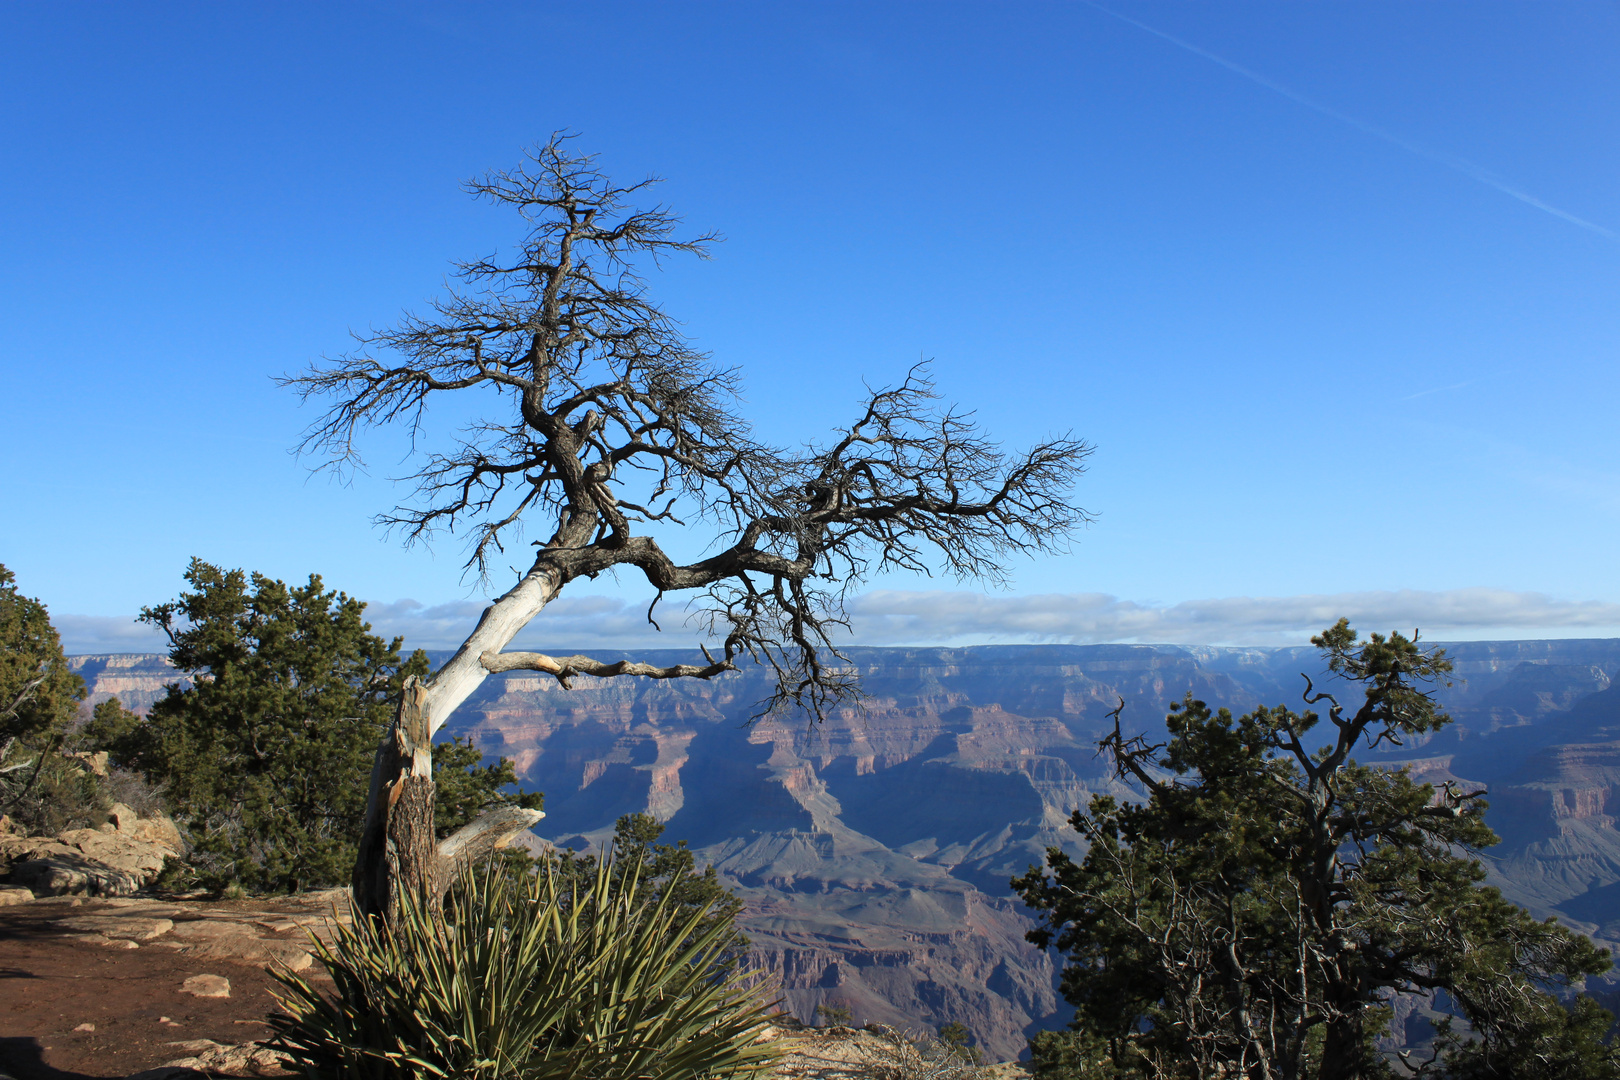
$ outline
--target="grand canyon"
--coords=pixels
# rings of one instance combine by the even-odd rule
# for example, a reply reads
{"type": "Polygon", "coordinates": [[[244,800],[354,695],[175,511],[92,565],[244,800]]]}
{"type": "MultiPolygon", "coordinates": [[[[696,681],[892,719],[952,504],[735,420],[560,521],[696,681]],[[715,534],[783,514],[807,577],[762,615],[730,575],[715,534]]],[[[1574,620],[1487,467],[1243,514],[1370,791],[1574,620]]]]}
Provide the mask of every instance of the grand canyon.
{"type": "MultiPolygon", "coordinates": [[[[1315,650],[1121,645],[849,649],[867,698],[815,725],[797,716],[747,722],[768,684],[762,672],[746,670],[708,682],[576,678],[572,690],[533,672],[495,675],[453,716],[444,733],[472,737],[485,753],[513,758],[524,784],[547,795],[540,839],[579,850],[601,845],[620,815],[647,811],[666,823],[665,840],[686,840],[747,903],[743,921],[759,965],[780,978],[787,1007],[806,1020],[824,1003],[849,1009],[856,1019],[919,1029],[959,1020],[994,1058],[1014,1058],[1033,1031],[1061,1026],[1069,1016],[1055,989],[1056,959],[1023,941],[1032,922],[1007,885],[1053,845],[1076,849],[1066,818],[1099,791],[1129,797],[1096,747],[1122,700],[1124,728],[1154,734],[1170,703],[1187,694],[1239,712],[1261,704],[1299,704],[1304,675],[1323,679],[1315,650]]],[[[1555,916],[1606,946],[1620,944],[1620,838],[1613,815],[1620,773],[1620,640],[1463,642],[1445,646],[1456,663],[1454,682],[1438,692],[1455,723],[1420,744],[1381,748],[1362,759],[1411,768],[1422,779],[1484,787],[1501,844],[1481,854],[1494,884],[1540,917],[1555,916]]],[[[160,655],[75,657],[94,694],[143,710],[178,675],[160,655]]],[[[637,657],[661,664],[689,660],[685,654],[644,652],[637,657]]]]}

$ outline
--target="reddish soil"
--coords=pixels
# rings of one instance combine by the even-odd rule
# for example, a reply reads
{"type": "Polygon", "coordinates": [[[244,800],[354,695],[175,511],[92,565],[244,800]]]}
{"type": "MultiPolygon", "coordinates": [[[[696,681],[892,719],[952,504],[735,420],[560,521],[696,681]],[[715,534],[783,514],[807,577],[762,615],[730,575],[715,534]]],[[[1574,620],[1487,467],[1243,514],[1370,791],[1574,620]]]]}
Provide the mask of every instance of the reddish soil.
{"type": "Polygon", "coordinates": [[[75,1078],[121,1078],[191,1054],[173,1043],[202,1038],[233,1045],[268,1037],[267,1014],[277,1008],[269,993],[279,985],[263,969],[242,964],[192,958],[155,944],[124,950],[79,940],[49,925],[54,919],[104,910],[95,900],[80,905],[30,904],[0,908],[0,1073],[21,1080],[67,1080],[75,1078]],[[195,974],[222,975],[230,981],[230,998],[200,998],[181,992],[182,981],[195,974]],[[94,1024],[94,1031],[74,1031],[80,1024],[94,1024]]]}

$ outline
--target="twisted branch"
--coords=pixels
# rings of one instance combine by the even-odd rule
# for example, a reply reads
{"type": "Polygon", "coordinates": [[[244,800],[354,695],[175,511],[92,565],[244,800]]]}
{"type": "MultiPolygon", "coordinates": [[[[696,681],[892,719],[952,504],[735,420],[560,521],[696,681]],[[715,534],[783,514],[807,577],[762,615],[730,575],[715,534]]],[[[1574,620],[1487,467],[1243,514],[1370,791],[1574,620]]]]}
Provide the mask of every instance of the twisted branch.
{"type": "Polygon", "coordinates": [[[608,678],[627,675],[656,679],[696,678],[708,680],[724,672],[737,670],[729,660],[713,661],[706,666],[680,665],[661,667],[627,660],[605,663],[580,655],[559,658],[532,652],[511,652],[507,653],[485,652],[480,657],[480,663],[491,673],[519,670],[535,670],[554,675],[564,687],[570,687],[569,679],[577,675],[587,675],[600,678],[608,678]]]}

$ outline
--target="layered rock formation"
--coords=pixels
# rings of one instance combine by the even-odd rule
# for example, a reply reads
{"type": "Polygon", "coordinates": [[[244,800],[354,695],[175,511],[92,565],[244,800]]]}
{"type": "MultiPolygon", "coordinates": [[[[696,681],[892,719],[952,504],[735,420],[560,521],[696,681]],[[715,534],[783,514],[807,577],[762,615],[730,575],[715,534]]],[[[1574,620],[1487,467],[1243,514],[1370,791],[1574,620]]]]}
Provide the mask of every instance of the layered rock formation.
{"type": "MultiPolygon", "coordinates": [[[[747,722],[767,686],[757,669],[705,683],[576,679],[573,691],[530,672],[492,677],[452,719],[449,732],[473,736],[484,752],[513,758],[526,785],[546,792],[545,839],[578,849],[603,842],[621,814],[645,810],[667,822],[667,839],[687,839],[748,902],[745,924],[762,965],[781,977],[788,1006],[805,1020],[824,1002],[848,1007],[857,1019],[917,1028],[958,1020],[977,1033],[992,1057],[1015,1057],[1031,1030],[1061,1025],[1068,1016],[1054,989],[1054,963],[1021,940],[1032,924],[1009,894],[1007,880],[1041,859],[1048,844],[1075,849],[1066,818],[1098,791],[1119,793],[1095,747],[1122,698],[1125,729],[1157,733],[1169,704],[1188,694],[1241,712],[1262,703],[1299,705],[1303,672],[1323,683],[1315,650],[1101,646],[997,646],[962,649],[852,649],[869,699],[813,728],[800,719],[747,722]]],[[[1461,778],[1490,788],[1490,820],[1505,840],[1486,857],[1494,881],[1539,915],[1560,915],[1603,941],[1620,941],[1620,836],[1613,823],[1620,796],[1620,640],[1467,643],[1451,646],[1458,677],[1440,696],[1457,722],[1432,739],[1368,756],[1389,764],[1408,763],[1426,778],[1461,778]]],[[[102,663],[82,658],[95,691],[156,695],[168,675],[151,662],[102,663]]],[[[679,653],[647,653],[655,664],[691,659],[679,653]]]]}
{"type": "Polygon", "coordinates": [[[127,806],[115,803],[108,815],[109,820],[100,827],[68,830],[55,837],[29,837],[0,833],[0,862],[9,872],[8,883],[33,895],[48,896],[75,894],[110,897],[131,895],[158,878],[167,860],[180,855],[183,843],[174,823],[164,816],[141,819],[127,806]]]}
{"type": "Polygon", "coordinates": [[[169,684],[188,682],[173,666],[166,656],[154,654],[112,654],[69,657],[69,668],[83,678],[90,693],[86,704],[91,707],[115,695],[124,707],[142,715],[164,694],[169,684]]]}

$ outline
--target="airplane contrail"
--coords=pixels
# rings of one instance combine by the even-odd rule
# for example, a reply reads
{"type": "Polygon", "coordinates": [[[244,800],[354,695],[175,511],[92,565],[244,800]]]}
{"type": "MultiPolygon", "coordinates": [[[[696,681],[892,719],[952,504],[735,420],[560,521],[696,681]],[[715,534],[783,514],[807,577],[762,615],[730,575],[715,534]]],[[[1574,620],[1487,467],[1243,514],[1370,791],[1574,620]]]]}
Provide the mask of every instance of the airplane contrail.
{"type": "Polygon", "coordinates": [[[1263,75],[1182,39],[1090,0],[1083,0],[1088,6],[1191,52],[1307,108],[1340,121],[1364,133],[1396,146],[1420,157],[1448,167],[1519,201],[1612,241],[1620,241],[1620,234],[1554,206],[1519,188],[1479,165],[1459,156],[1429,149],[1384,129],[1325,105],[1263,75]]]}

